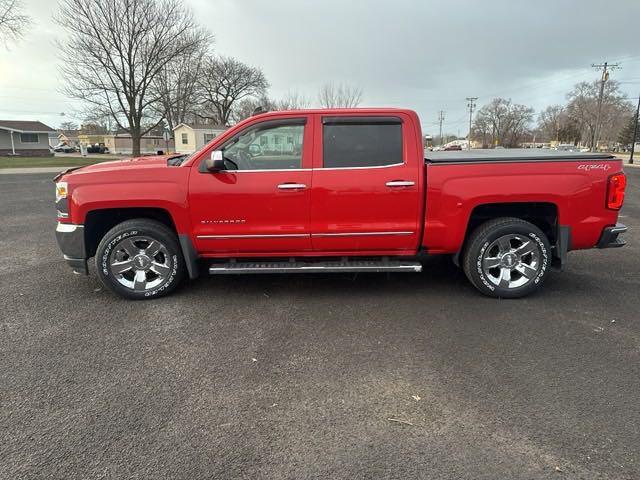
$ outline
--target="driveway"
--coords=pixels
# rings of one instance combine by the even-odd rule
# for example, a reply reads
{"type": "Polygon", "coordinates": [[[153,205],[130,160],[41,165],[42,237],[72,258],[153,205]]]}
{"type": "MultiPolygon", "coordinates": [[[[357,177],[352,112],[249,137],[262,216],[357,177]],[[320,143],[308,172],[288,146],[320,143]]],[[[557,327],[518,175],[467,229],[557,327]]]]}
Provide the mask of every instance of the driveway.
{"type": "Polygon", "coordinates": [[[625,249],[571,253],[567,271],[550,275],[542,292],[529,298],[513,301],[488,299],[479,295],[447,258],[432,258],[422,274],[216,276],[198,279],[169,297],[149,302],[124,301],[103,290],[95,276],[74,276],[62,259],[55,242],[52,174],[0,175],[1,252],[0,273],[0,478],[185,478],[323,478],[536,479],[540,478],[625,479],[640,478],[640,169],[629,168],[628,198],[621,221],[630,226],[625,249]]]}

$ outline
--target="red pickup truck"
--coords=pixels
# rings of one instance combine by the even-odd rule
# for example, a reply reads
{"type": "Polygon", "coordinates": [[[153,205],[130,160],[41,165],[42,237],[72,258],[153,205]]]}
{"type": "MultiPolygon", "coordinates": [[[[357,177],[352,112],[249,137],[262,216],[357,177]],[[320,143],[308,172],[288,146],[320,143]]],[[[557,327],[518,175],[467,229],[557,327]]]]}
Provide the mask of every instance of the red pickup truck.
{"type": "Polygon", "coordinates": [[[623,202],[626,181],[621,160],[608,155],[575,153],[519,154],[510,150],[432,153],[425,159],[420,122],[414,111],[401,109],[335,109],[277,112],[256,115],[234,126],[194,154],[127,159],[67,170],[56,177],[57,239],[66,260],[77,273],[88,273],[87,260],[95,256],[96,271],[105,286],[124,297],[135,299],[158,297],[172,291],[185,277],[196,278],[203,266],[212,274],[326,272],[420,272],[425,255],[450,254],[479,292],[495,297],[516,298],[538,290],[553,264],[562,267],[570,250],[623,246],[618,236],[627,229],[616,221],[623,202]]]}

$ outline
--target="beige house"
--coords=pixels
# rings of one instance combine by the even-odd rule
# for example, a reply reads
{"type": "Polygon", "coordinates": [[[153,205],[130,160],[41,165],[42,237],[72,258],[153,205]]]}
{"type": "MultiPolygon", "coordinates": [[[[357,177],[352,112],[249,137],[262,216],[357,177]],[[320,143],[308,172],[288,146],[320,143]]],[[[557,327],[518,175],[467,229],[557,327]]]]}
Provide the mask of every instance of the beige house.
{"type": "Polygon", "coordinates": [[[220,125],[213,125],[191,124],[181,123],[173,129],[175,141],[175,148],[177,153],[192,153],[201,148],[223,132],[228,128],[220,125]]]}
{"type": "MultiPolygon", "coordinates": [[[[133,150],[133,144],[131,136],[127,133],[118,133],[120,134],[103,135],[103,142],[108,149],[110,153],[130,155],[133,150]]],[[[174,144],[173,140],[165,141],[162,136],[146,135],[141,138],[140,149],[140,154],[156,154],[161,151],[165,154],[174,150],[174,144]]]]}
{"type": "Polygon", "coordinates": [[[37,156],[52,156],[49,143],[49,134],[55,132],[53,129],[38,121],[0,120],[0,156],[19,155],[32,157],[37,156]]]}
{"type": "Polygon", "coordinates": [[[52,146],[55,146],[61,143],[69,146],[78,147],[80,144],[79,134],[80,136],[80,130],[58,130],[58,133],[56,137],[55,142],[52,146]]]}

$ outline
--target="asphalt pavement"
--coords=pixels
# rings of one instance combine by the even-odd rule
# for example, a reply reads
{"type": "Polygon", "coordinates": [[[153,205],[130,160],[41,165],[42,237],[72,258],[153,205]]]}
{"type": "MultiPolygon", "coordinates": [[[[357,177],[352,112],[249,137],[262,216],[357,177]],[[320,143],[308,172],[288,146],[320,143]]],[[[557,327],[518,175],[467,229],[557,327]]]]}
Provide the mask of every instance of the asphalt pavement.
{"type": "Polygon", "coordinates": [[[638,479],[640,473],[640,169],[630,169],[627,201],[620,220],[629,226],[626,248],[570,253],[566,272],[552,272],[540,294],[520,300],[495,300],[479,295],[447,258],[432,258],[422,274],[215,276],[191,282],[169,297],[147,302],[124,301],[103,289],[95,276],[75,276],[63,261],[54,239],[55,217],[51,174],[1,175],[0,180],[0,469],[1,479],[173,478],[404,479],[638,479]]]}

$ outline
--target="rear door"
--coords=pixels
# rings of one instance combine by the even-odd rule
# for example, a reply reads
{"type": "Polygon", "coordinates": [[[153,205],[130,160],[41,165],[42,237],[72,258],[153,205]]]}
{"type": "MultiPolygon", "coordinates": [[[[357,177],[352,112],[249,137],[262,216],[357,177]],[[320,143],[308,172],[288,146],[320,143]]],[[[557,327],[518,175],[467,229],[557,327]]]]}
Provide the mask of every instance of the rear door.
{"type": "Polygon", "coordinates": [[[412,135],[409,116],[401,114],[394,116],[368,115],[364,116],[320,116],[316,133],[313,178],[313,188],[311,196],[311,225],[313,250],[327,254],[365,254],[398,253],[416,250],[419,240],[419,214],[421,206],[420,185],[423,165],[416,165],[417,158],[422,158],[422,152],[417,152],[416,142],[412,135]]]}

